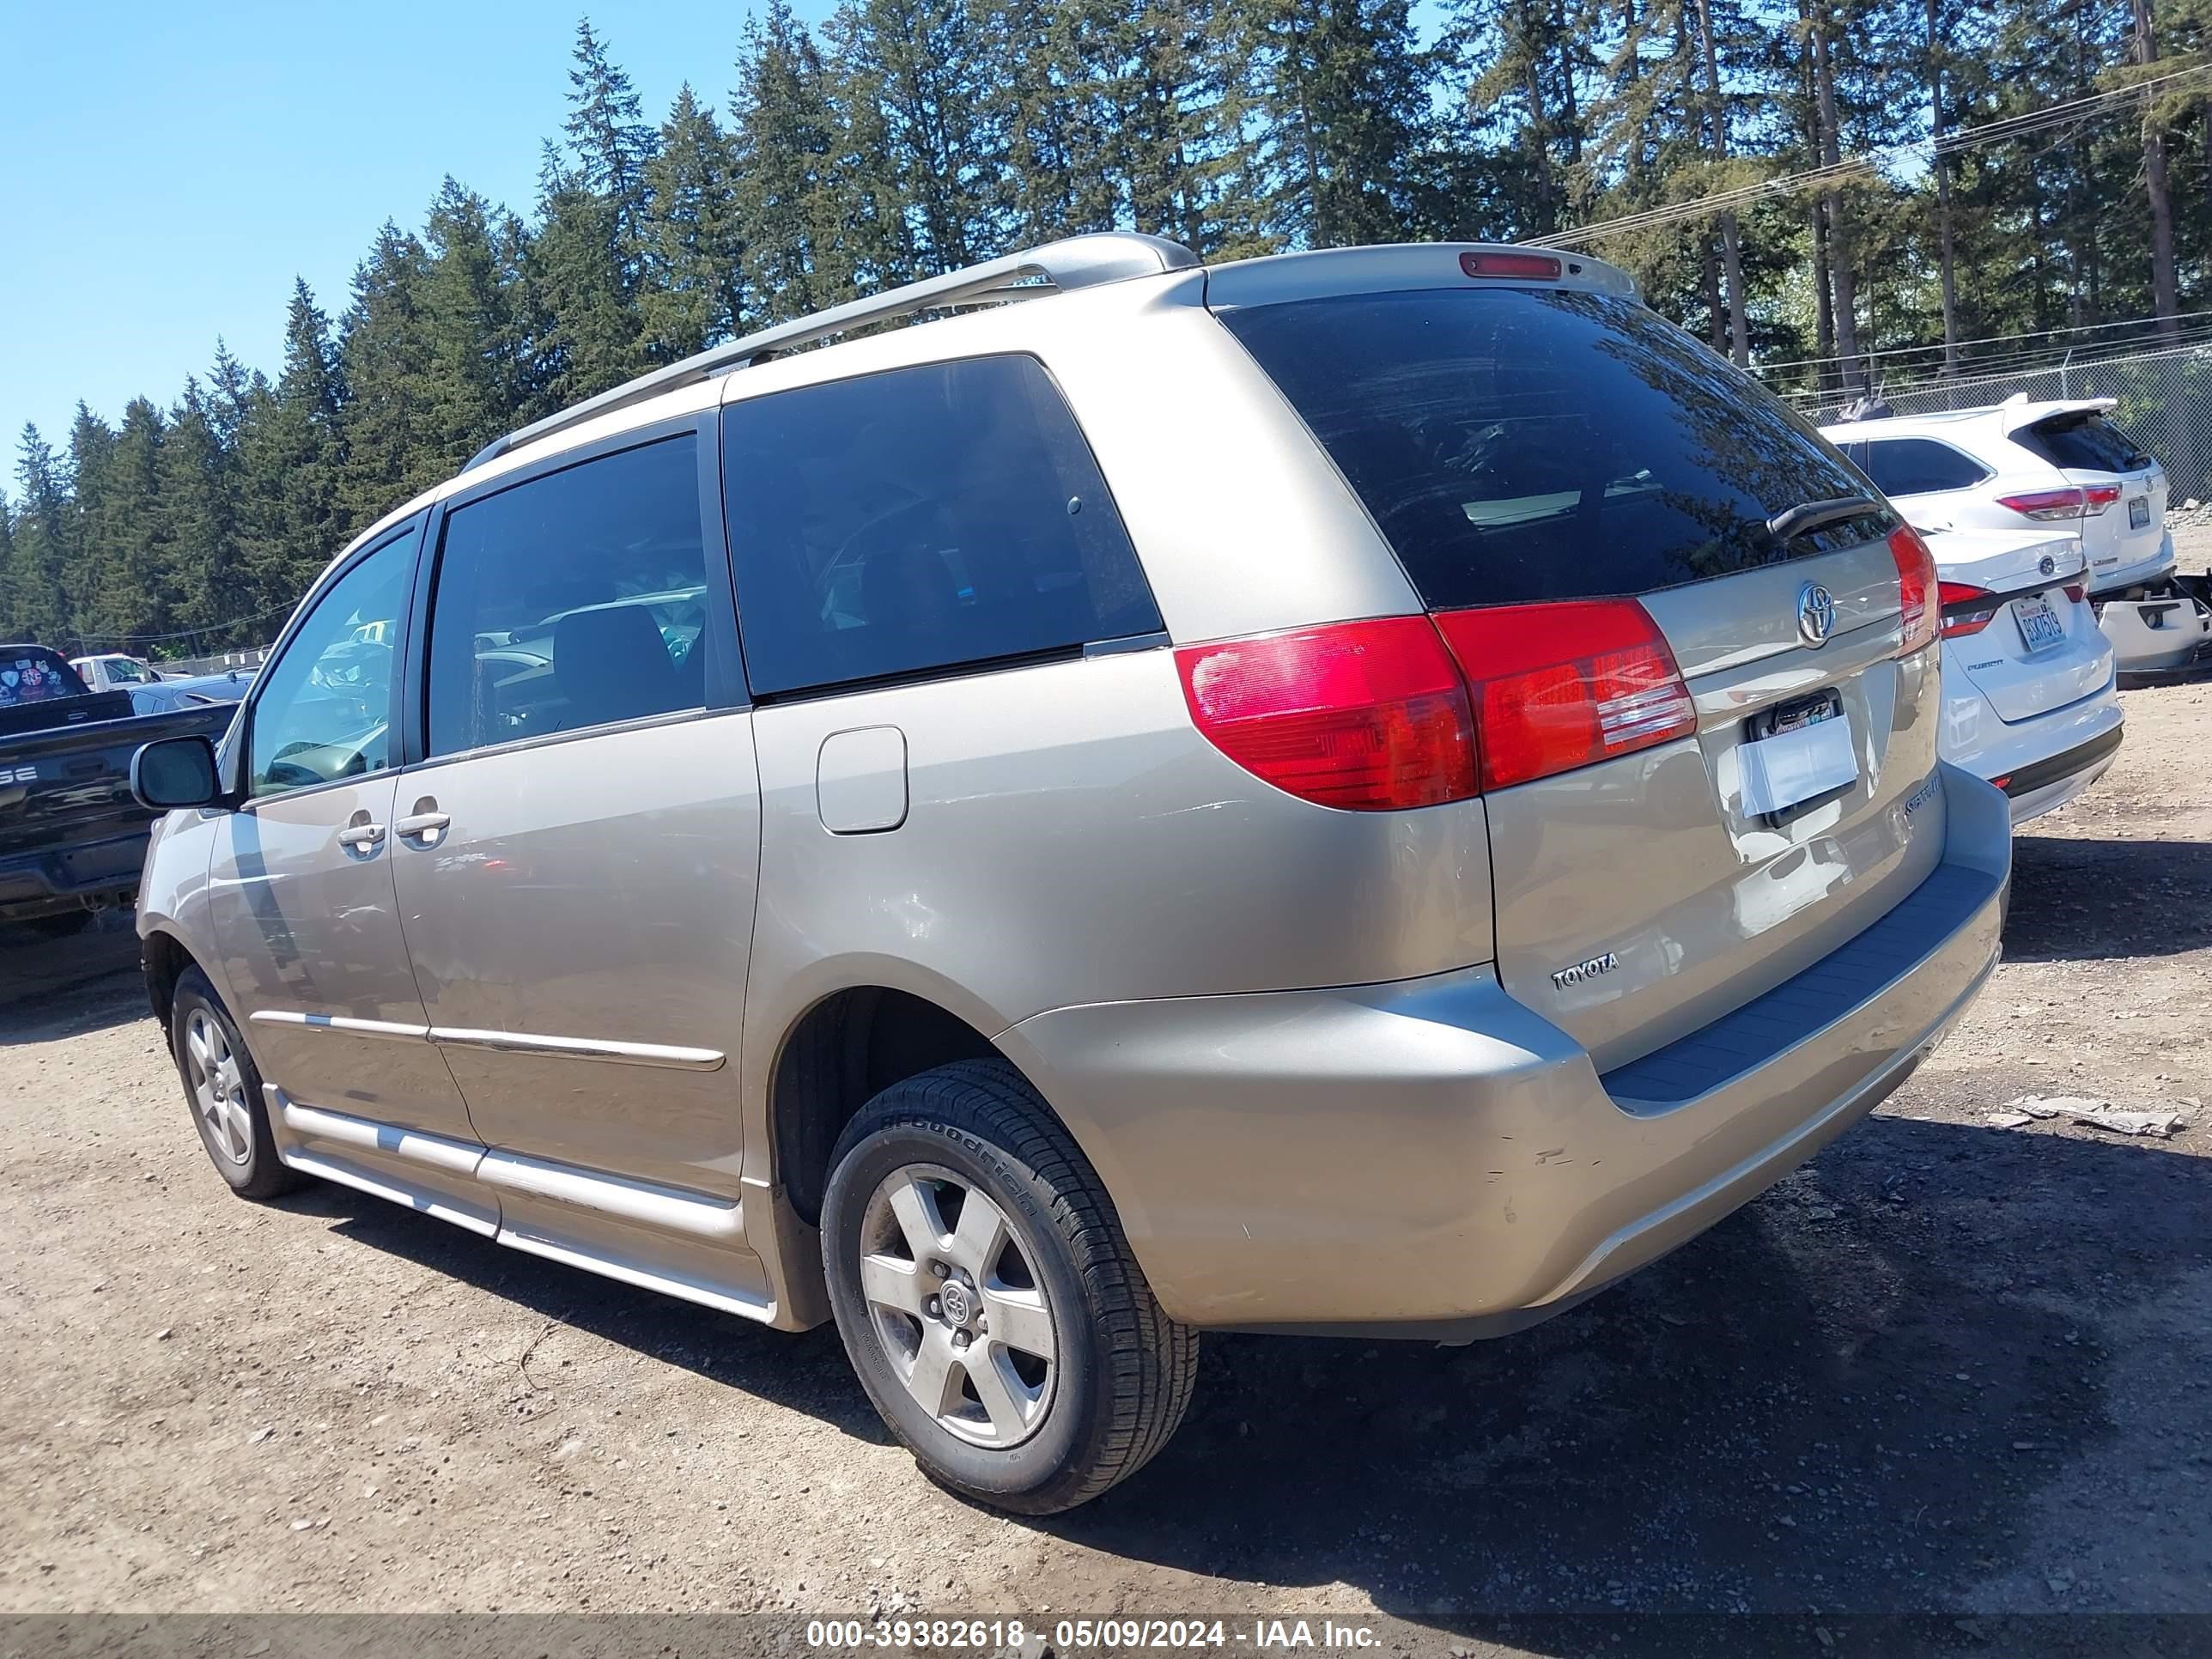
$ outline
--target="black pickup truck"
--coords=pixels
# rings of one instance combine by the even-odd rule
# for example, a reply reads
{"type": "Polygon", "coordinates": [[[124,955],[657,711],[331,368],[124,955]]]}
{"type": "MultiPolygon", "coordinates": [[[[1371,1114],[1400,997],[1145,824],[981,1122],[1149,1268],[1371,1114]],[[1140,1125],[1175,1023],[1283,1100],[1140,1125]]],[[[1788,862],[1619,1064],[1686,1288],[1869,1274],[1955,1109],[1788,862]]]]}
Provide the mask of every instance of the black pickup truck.
{"type": "Polygon", "coordinates": [[[130,788],[131,761],[141,744],[196,732],[219,739],[237,710],[231,703],[137,716],[127,691],[92,693],[64,659],[43,646],[0,644],[0,923],[21,923],[54,935],[76,930],[101,908],[135,899],[153,815],[134,801],[130,788]]]}

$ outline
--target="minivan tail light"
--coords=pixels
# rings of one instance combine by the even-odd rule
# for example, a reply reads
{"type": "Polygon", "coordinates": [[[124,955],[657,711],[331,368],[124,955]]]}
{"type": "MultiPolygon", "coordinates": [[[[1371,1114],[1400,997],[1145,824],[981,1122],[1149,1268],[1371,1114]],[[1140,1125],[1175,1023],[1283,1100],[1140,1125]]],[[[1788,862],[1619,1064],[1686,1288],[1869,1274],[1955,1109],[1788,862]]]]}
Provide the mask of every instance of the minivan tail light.
{"type": "Polygon", "coordinates": [[[1401,617],[1349,623],[1180,648],[1175,654],[1188,705],[1200,732],[1230,759],[1275,787],[1315,804],[1354,811],[1399,810],[1468,799],[1477,793],[1474,733],[1466,689],[1433,623],[1425,617],[1401,617]]]}
{"type": "Polygon", "coordinates": [[[1937,635],[1940,599],[1935,558],[1920,534],[1909,525],[1899,525],[1890,535],[1887,541],[1899,578],[1901,638],[1898,656],[1909,656],[1932,643],[1937,635]]]}
{"type": "Polygon", "coordinates": [[[2039,491],[1999,497],[1997,503],[2033,521],[2055,521],[2073,520],[2082,516],[2087,493],[2077,487],[2060,489],[2039,491]]]}
{"type": "Polygon", "coordinates": [[[2088,485],[2084,488],[2084,516],[2095,516],[2102,514],[2119,501],[2122,492],[2118,485],[2088,485]]]}
{"type": "Polygon", "coordinates": [[[1483,788],[1494,790],[1627,754],[1689,734],[1697,726],[1693,702],[1671,650],[1649,613],[1634,599],[1606,599],[1480,607],[1439,613],[1435,621],[1473,692],[1483,788]]]}
{"type": "Polygon", "coordinates": [[[1983,631],[1995,617],[2001,605],[1990,590],[1975,585],[1943,580],[1938,588],[1942,613],[1940,633],[1943,639],[1967,637],[1983,631]]]}

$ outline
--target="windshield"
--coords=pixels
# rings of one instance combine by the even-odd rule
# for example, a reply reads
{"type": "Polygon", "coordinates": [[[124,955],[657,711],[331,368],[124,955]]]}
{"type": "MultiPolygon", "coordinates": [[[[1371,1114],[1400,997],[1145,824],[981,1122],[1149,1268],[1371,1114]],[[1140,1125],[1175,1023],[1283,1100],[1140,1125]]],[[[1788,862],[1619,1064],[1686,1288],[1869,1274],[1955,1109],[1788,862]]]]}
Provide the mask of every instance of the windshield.
{"type": "Polygon", "coordinates": [[[87,695],[87,688],[66,662],[52,652],[33,647],[0,647],[0,708],[87,695]]]}
{"type": "Polygon", "coordinates": [[[1857,544],[1887,532],[1895,520],[1877,507],[1784,541],[1768,531],[1769,519],[1802,504],[1873,494],[1836,450],[1770,394],[1684,332],[1634,302],[1575,290],[1427,290],[1334,296],[1227,311],[1222,319],[1284,392],[1365,504],[1427,604],[1437,608],[1636,594],[1857,544]]]}
{"type": "Polygon", "coordinates": [[[126,658],[105,659],[102,667],[106,678],[118,683],[136,684],[146,684],[149,677],[145,671],[136,660],[126,658]]]}

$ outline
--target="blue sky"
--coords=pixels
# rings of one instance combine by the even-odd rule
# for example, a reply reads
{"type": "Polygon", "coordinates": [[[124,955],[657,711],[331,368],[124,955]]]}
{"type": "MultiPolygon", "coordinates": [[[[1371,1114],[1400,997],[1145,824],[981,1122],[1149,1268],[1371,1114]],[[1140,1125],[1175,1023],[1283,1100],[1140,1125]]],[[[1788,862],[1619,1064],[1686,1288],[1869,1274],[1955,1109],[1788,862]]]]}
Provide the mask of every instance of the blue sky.
{"type": "MultiPolygon", "coordinates": [[[[219,3],[198,8],[138,0],[0,0],[0,485],[14,494],[17,439],[27,419],[59,446],[80,398],[113,423],[128,398],[143,392],[164,405],[211,360],[219,335],[244,362],[273,375],[280,363],[282,324],[295,274],[305,276],[328,312],[343,309],[352,270],[383,219],[416,228],[445,173],[525,213],[533,198],[541,139],[559,132],[574,25],[586,9],[657,120],[684,80],[721,106],[748,4],[512,5],[481,0],[379,0],[372,6],[219,3]]],[[[811,21],[827,12],[826,0],[799,0],[794,9],[811,21]]]]}

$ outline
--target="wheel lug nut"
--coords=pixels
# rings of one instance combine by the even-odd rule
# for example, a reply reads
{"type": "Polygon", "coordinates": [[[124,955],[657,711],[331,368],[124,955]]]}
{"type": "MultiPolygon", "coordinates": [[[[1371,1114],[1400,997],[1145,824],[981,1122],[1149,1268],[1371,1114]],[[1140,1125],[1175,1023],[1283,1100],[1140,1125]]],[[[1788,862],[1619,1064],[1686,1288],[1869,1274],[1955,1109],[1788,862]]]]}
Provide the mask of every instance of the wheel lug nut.
{"type": "Polygon", "coordinates": [[[963,1349],[969,1346],[971,1340],[968,1333],[963,1330],[956,1333],[953,1340],[956,1347],[963,1349]]]}
{"type": "Polygon", "coordinates": [[[945,1263],[940,1261],[933,1263],[932,1270],[935,1277],[940,1279],[949,1277],[950,1270],[945,1263]]]}
{"type": "Polygon", "coordinates": [[[941,1305],[939,1299],[935,1297],[931,1297],[927,1305],[927,1310],[933,1316],[939,1316],[941,1310],[941,1305]]]}

